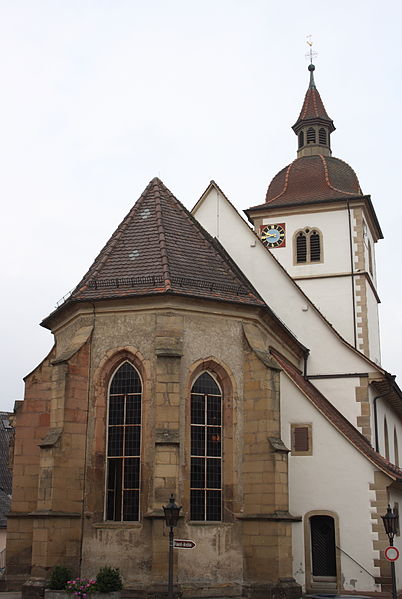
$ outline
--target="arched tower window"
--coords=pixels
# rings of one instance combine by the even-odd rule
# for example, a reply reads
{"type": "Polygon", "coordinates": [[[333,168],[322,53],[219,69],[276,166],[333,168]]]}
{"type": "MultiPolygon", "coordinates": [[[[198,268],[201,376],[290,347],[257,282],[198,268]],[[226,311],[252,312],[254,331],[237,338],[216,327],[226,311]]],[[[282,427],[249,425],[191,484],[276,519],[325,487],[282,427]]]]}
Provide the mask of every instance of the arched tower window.
{"type": "Polygon", "coordinates": [[[322,262],[322,234],[316,229],[306,228],[297,232],[295,236],[295,262],[298,264],[302,264],[318,262],[322,262]]]}
{"type": "Polygon", "coordinates": [[[389,442],[388,429],[386,417],[384,417],[384,446],[385,456],[388,461],[390,457],[389,445],[389,442]]]}
{"type": "Polygon", "coordinates": [[[141,413],[142,383],[138,372],[129,362],[125,361],[114,374],[111,380],[108,397],[107,452],[106,485],[106,519],[116,521],[134,521],[139,519],[140,464],[141,430],[141,413]]]}
{"type": "Polygon", "coordinates": [[[320,128],[319,131],[319,143],[323,145],[326,145],[327,143],[327,134],[325,129],[324,128],[320,128]]]}
{"type": "Polygon", "coordinates": [[[304,134],[302,130],[299,134],[298,139],[299,144],[299,148],[302,148],[304,144],[304,134]]]}
{"type": "Polygon", "coordinates": [[[297,263],[306,263],[307,261],[307,238],[305,233],[303,232],[299,232],[296,238],[296,257],[297,263]]]}
{"type": "Polygon", "coordinates": [[[309,127],[307,130],[307,144],[316,143],[316,133],[314,128],[313,127],[309,127]]]}
{"type": "Polygon", "coordinates": [[[320,237],[319,233],[316,230],[312,230],[310,234],[310,261],[313,262],[320,261],[321,256],[320,237]]]}
{"type": "Polygon", "coordinates": [[[190,520],[218,521],[222,520],[222,447],[223,429],[222,406],[223,395],[219,385],[209,373],[203,372],[195,381],[191,390],[191,460],[190,501],[190,520]]]}

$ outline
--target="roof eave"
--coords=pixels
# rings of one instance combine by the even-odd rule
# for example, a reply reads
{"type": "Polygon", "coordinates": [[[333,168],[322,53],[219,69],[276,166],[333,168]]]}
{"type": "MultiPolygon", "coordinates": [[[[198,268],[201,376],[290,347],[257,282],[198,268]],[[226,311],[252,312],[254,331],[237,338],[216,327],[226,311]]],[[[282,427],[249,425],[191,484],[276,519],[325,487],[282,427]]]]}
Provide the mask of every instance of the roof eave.
{"type": "Polygon", "coordinates": [[[299,119],[291,128],[297,135],[303,127],[310,125],[322,125],[328,127],[331,134],[336,129],[332,120],[321,117],[311,117],[309,118],[299,119]]]}
{"type": "Polygon", "coordinates": [[[315,200],[313,199],[309,202],[293,202],[277,204],[273,204],[269,202],[257,205],[244,210],[249,222],[253,223],[251,216],[251,214],[278,208],[290,208],[302,206],[306,206],[310,204],[319,205],[323,205],[333,203],[364,201],[367,203],[368,209],[373,221],[376,231],[378,239],[384,239],[383,235],[370,195],[363,194],[361,195],[320,199],[315,200]]]}

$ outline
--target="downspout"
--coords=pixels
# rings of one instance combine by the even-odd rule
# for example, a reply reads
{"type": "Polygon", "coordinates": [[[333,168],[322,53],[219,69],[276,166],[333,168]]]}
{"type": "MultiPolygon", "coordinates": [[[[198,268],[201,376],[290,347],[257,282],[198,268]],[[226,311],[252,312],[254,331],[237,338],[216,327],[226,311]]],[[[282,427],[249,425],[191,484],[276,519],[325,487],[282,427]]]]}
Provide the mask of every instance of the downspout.
{"type": "Polygon", "coordinates": [[[308,379],[307,372],[307,362],[310,352],[309,348],[308,350],[307,348],[304,353],[304,361],[303,372],[303,376],[306,380],[308,379]]]}
{"type": "Polygon", "coordinates": [[[89,417],[90,399],[91,381],[92,359],[92,340],[95,328],[95,304],[92,303],[93,313],[93,330],[90,338],[89,355],[88,381],[87,400],[87,416],[86,421],[85,442],[84,465],[83,470],[84,474],[83,479],[82,500],[81,519],[81,538],[80,543],[79,566],[79,574],[82,578],[83,543],[84,535],[85,501],[86,488],[87,474],[88,446],[88,435],[89,417]]]}
{"type": "Polygon", "coordinates": [[[349,200],[347,200],[347,204],[349,227],[349,234],[350,256],[351,273],[352,295],[353,318],[354,338],[354,346],[357,350],[357,342],[356,317],[355,294],[354,269],[353,252],[352,226],[351,218],[351,214],[349,200]]]}

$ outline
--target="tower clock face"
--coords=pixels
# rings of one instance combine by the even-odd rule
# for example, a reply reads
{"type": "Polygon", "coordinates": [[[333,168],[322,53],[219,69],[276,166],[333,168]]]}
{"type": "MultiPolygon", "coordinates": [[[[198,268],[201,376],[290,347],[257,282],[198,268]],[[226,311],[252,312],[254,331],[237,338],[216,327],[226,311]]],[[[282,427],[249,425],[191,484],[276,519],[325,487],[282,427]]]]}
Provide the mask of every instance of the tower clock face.
{"type": "Polygon", "coordinates": [[[261,225],[260,232],[260,236],[262,241],[267,247],[271,248],[284,247],[286,243],[285,228],[285,223],[281,224],[277,224],[261,225]]]}

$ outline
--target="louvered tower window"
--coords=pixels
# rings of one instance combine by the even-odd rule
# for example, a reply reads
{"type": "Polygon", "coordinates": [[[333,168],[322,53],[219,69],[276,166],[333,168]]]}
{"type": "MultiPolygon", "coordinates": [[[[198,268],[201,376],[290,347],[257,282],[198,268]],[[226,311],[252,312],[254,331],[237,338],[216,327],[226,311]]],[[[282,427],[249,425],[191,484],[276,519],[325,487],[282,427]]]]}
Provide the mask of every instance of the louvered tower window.
{"type": "Polygon", "coordinates": [[[299,134],[298,139],[299,144],[299,148],[302,148],[304,144],[304,134],[302,130],[299,134]]]}
{"type": "Polygon", "coordinates": [[[313,262],[320,261],[321,252],[320,249],[320,237],[318,233],[314,230],[315,231],[311,231],[309,240],[310,242],[310,261],[313,262]]]}
{"type": "Polygon", "coordinates": [[[295,240],[296,245],[295,252],[295,262],[298,264],[302,264],[318,262],[322,262],[322,244],[321,233],[316,229],[306,228],[296,233],[295,240]]]}
{"type": "Polygon", "coordinates": [[[222,391],[212,376],[205,371],[196,380],[191,391],[191,449],[190,514],[191,520],[218,521],[222,520],[222,435],[223,431],[222,412],[222,391]]]}
{"type": "Polygon", "coordinates": [[[324,128],[320,128],[319,131],[319,143],[323,145],[326,145],[327,143],[327,136],[326,131],[324,128]]]}
{"type": "Polygon", "coordinates": [[[304,232],[300,232],[297,236],[296,241],[296,245],[297,263],[303,263],[307,262],[307,240],[306,235],[304,232]]]}
{"type": "Polygon", "coordinates": [[[307,144],[316,143],[316,133],[314,129],[314,128],[311,127],[307,129],[307,144]]]}
{"type": "Polygon", "coordinates": [[[134,521],[139,520],[140,466],[142,385],[140,377],[136,369],[128,362],[124,362],[115,373],[111,381],[108,399],[107,454],[106,493],[106,519],[116,521],[134,521]]]}

